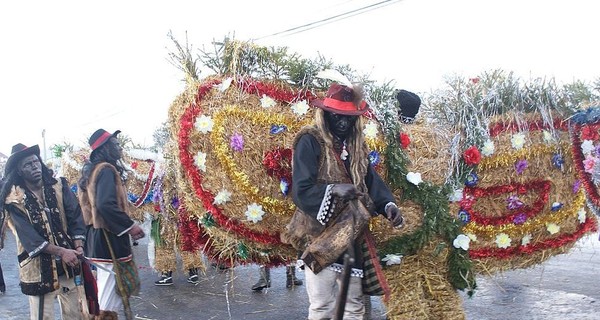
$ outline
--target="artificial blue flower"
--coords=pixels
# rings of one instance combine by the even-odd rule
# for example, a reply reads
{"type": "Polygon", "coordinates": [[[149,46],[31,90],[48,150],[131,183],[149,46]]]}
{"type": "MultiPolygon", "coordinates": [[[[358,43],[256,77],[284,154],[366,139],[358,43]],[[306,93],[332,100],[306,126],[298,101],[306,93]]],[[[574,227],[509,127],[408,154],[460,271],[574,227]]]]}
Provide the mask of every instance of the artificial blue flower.
{"type": "Polygon", "coordinates": [[[369,160],[371,165],[374,166],[378,165],[380,163],[381,159],[379,154],[377,151],[373,150],[368,155],[369,160]]]}
{"type": "Polygon", "coordinates": [[[284,125],[272,125],[270,131],[271,134],[277,134],[281,133],[287,129],[288,128],[284,125]]]}
{"type": "Polygon", "coordinates": [[[470,173],[467,177],[465,183],[466,186],[470,187],[474,187],[478,182],[478,177],[476,173],[470,173]]]}
{"type": "Polygon", "coordinates": [[[458,218],[463,224],[467,224],[470,220],[470,214],[465,210],[461,209],[458,214],[458,218]]]}

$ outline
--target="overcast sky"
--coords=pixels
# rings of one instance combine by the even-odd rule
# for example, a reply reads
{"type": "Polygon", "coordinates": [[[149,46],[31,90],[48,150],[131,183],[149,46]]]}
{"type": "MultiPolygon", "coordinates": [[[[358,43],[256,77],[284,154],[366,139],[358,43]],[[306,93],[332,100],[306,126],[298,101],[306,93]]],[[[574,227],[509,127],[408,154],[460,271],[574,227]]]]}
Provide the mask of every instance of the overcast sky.
{"type": "Polygon", "coordinates": [[[592,81],[600,76],[598,46],[600,1],[592,0],[418,0],[388,1],[344,19],[332,19],[328,24],[316,23],[310,29],[304,28],[274,36],[270,35],[326,19],[377,3],[383,0],[219,1],[54,1],[0,1],[0,117],[0,152],[10,155],[11,146],[19,142],[29,145],[38,144],[43,147],[42,130],[46,132],[45,145],[67,142],[82,146],[95,129],[121,130],[137,143],[151,145],[153,132],[167,118],[167,109],[174,98],[183,88],[183,74],[168,62],[167,56],[174,46],[167,36],[170,29],[183,44],[186,30],[192,47],[211,46],[211,40],[234,34],[237,40],[257,39],[257,45],[286,46],[308,58],[316,57],[318,52],[340,64],[349,64],[355,69],[372,74],[372,78],[380,82],[394,80],[399,88],[422,92],[439,87],[445,75],[459,74],[467,77],[496,68],[514,72],[521,77],[554,77],[560,82],[577,80],[592,81]]]}

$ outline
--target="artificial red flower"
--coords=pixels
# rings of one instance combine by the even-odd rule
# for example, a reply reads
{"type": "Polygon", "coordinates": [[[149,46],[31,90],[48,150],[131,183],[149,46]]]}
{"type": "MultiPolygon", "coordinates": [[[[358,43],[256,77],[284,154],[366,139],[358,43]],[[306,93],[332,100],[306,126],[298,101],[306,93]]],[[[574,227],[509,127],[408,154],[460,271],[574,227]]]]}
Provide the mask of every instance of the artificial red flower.
{"type": "Polygon", "coordinates": [[[479,163],[481,159],[481,155],[479,151],[476,146],[472,146],[466,150],[463,155],[463,158],[466,164],[470,166],[475,165],[479,163]]]}
{"type": "Polygon", "coordinates": [[[600,137],[597,130],[589,126],[584,126],[582,129],[582,133],[581,135],[584,140],[590,140],[594,141],[599,139],[600,137]]]}
{"type": "Polygon", "coordinates": [[[405,133],[400,133],[399,139],[402,147],[403,149],[407,149],[411,141],[410,140],[409,136],[405,133]]]}
{"type": "Polygon", "coordinates": [[[131,168],[135,170],[136,168],[137,170],[138,164],[139,163],[135,161],[131,163],[131,168]]]}

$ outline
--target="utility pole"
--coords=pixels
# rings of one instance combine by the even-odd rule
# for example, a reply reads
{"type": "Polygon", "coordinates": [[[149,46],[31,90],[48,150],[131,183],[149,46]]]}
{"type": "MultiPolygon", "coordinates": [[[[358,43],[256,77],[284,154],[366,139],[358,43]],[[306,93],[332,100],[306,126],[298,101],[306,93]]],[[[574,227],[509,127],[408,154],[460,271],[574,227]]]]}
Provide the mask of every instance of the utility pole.
{"type": "Polygon", "coordinates": [[[46,131],[44,128],[42,131],[43,147],[43,152],[44,162],[48,161],[47,160],[46,149],[46,139],[45,135],[46,131]]]}

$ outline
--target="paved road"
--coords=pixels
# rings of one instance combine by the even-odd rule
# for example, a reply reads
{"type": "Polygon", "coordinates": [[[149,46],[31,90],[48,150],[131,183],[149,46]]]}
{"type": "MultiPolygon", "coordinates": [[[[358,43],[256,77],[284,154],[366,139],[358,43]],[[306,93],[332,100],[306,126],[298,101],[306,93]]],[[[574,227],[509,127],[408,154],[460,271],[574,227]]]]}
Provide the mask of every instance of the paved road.
{"type": "MultiPolygon", "coordinates": [[[[552,258],[544,264],[531,269],[510,271],[498,276],[477,278],[479,287],[473,298],[463,297],[467,320],[550,319],[600,319],[600,243],[596,233],[580,241],[570,253],[552,258]]],[[[157,287],[152,284],[158,278],[148,265],[146,242],[142,242],[135,250],[136,258],[141,269],[142,289],[139,296],[132,298],[132,306],[137,319],[168,320],[172,319],[259,320],[295,320],[306,319],[308,302],[304,286],[291,289],[285,288],[285,268],[277,268],[272,271],[273,287],[260,293],[252,292],[250,288],[257,278],[257,266],[245,266],[223,271],[210,267],[198,285],[187,284],[186,275],[180,272],[174,275],[175,285],[167,287],[157,287]]],[[[0,297],[0,318],[8,320],[28,319],[28,305],[26,297],[19,292],[17,275],[14,237],[9,233],[0,256],[8,288],[6,294],[0,297]]],[[[374,299],[373,320],[384,320],[385,309],[378,299],[374,299]]],[[[303,279],[303,273],[298,274],[303,279]]]]}

